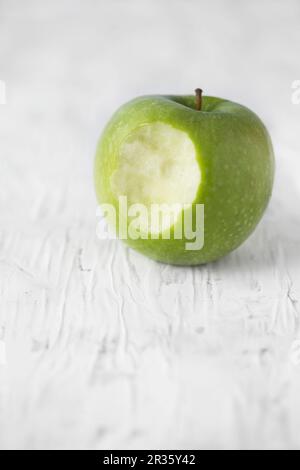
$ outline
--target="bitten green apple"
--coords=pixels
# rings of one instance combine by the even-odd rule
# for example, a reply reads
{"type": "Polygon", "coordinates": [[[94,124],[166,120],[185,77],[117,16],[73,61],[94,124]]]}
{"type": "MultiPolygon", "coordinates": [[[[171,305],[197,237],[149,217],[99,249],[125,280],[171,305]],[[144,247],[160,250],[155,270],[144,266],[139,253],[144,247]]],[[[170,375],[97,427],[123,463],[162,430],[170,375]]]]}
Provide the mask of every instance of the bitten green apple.
{"type": "Polygon", "coordinates": [[[211,262],[229,253],[241,245],[253,231],[262,217],[271,196],[274,176],[274,158],[271,140],[265,126],[255,114],[245,107],[227,100],[202,95],[201,89],[196,89],[196,96],[146,96],[135,99],[121,107],[114,115],[106,127],[98,144],[95,166],[95,183],[99,204],[109,204],[114,207],[117,215],[115,230],[119,233],[120,216],[119,197],[127,197],[128,205],[141,204],[148,208],[154,204],[181,204],[182,210],[178,209],[173,218],[161,219],[159,226],[150,220],[140,219],[140,232],[144,235],[139,238],[128,236],[126,242],[131,247],[155,260],[176,265],[196,265],[211,262]],[[175,239],[174,234],[185,210],[194,213],[197,204],[204,204],[204,243],[201,249],[187,250],[187,239],[184,234],[180,239],[175,239]],[[167,228],[170,235],[169,239],[164,239],[162,235],[167,228]]]}

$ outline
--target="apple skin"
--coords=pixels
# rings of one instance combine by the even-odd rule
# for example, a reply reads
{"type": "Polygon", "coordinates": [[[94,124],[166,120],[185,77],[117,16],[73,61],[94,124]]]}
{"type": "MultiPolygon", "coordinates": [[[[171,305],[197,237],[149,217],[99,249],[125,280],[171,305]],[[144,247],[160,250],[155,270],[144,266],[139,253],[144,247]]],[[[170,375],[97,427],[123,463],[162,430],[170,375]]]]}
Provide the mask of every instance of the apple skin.
{"type": "Polygon", "coordinates": [[[118,211],[117,199],[113,193],[110,182],[111,176],[118,166],[117,159],[122,142],[139,126],[157,122],[165,123],[187,133],[194,144],[202,176],[202,180],[194,204],[205,204],[205,246],[199,251],[186,251],[186,240],[161,240],[129,239],[125,241],[130,247],[155,260],[176,265],[199,265],[214,261],[228,254],[240,246],[252,233],[261,219],[271,197],[274,177],[274,157],[271,139],[262,121],[250,110],[239,104],[219,98],[203,96],[201,111],[195,110],[195,96],[165,96],[157,95],[137,98],[122,106],[113,116],[106,127],[99,142],[96,154],[95,169],[95,183],[97,196],[99,203],[109,203],[114,205],[118,211]]]}

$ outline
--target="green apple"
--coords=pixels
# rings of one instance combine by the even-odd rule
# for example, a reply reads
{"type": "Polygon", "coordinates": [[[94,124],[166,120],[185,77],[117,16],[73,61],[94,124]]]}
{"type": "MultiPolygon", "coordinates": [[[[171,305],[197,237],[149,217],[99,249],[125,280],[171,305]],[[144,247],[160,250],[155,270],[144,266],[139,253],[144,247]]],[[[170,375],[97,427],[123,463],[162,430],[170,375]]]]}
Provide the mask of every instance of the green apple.
{"type": "Polygon", "coordinates": [[[143,213],[139,219],[140,238],[130,230],[126,237],[126,244],[154,260],[177,265],[196,265],[211,262],[229,253],[241,245],[253,231],[262,217],[271,196],[274,176],[274,158],[272,144],[267,130],[257,115],[245,107],[228,100],[201,95],[201,90],[197,89],[195,96],[146,96],[137,98],[122,106],[113,116],[104,131],[98,145],[95,164],[95,183],[99,204],[108,204],[115,209],[116,219],[108,214],[109,223],[114,225],[116,232],[120,236],[120,224],[125,221],[128,227],[133,221],[133,211],[126,220],[120,208],[120,200],[125,197],[129,207],[139,204],[147,208],[157,205],[168,205],[176,208],[170,217],[162,216],[157,223],[143,213]],[[187,242],[191,240],[183,232],[182,238],[174,236],[185,214],[195,215],[195,210],[200,204],[204,206],[204,222],[203,231],[204,241],[198,249],[187,249],[187,242]],[[164,237],[166,230],[170,236],[164,237]]]}

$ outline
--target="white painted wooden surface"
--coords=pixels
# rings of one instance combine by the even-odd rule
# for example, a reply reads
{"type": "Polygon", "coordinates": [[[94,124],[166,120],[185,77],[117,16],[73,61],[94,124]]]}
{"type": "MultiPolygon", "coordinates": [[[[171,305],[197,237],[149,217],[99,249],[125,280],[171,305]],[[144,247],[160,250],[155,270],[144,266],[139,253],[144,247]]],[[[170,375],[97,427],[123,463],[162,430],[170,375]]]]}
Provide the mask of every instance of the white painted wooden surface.
{"type": "Polygon", "coordinates": [[[0,0],[0,80],[6,81],[6,105],[0,105],[0,448],[44,448],[300,448],[300,334],[299,325],[300,273],[300,215],[299,150],[300,107],[291,103],[291,82],[300,78],[300,5],[298,0],[207,1],[187,0],[34,1],[0,0]],[[215,264],[194,269],[169,267],[147,260],[116,241],[96,240],[96,205],[92,181],[93,152],[102,127],[119,104],[141,93],[191,93],[196,86],[202,86],[206,92],[239,101],[254,109],[266,122],[273,137],[277,160],[277,178],[272,204],[257,231],[241,249],[215,264]]]}

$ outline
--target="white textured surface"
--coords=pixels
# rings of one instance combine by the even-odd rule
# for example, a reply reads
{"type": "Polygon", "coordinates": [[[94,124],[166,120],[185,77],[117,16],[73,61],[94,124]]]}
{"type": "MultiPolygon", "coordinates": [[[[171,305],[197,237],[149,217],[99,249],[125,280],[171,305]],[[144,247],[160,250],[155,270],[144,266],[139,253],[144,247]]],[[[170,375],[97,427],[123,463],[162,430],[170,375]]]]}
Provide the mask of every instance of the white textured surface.
{"type": "Polygon", "coordinates": [[[216,1],[177,0],[43,1],[0,0],[0,79],[6,82],[8,103],[0,108],[0,448],[300,448],[300,371],[298,347],[300,283],[300,220],[299,147],[300,107],[291,104],[291,82],[299,78],[300,34],[300,5],[298,0],[216,1]],[[92,182],[93,155],[98,135],[109,116],[120,103],[142,93],[189,93],[197,86],[202,86],[206,92],[239,101],[254,109],[266,122],[272,135],[277,158],[277,179],[272,204],[258,230],[242,248],[217,264],[192,269],[168,267],[154,263],[129,250],[117,241],[96,241],[96,206],[92,182]]]}

